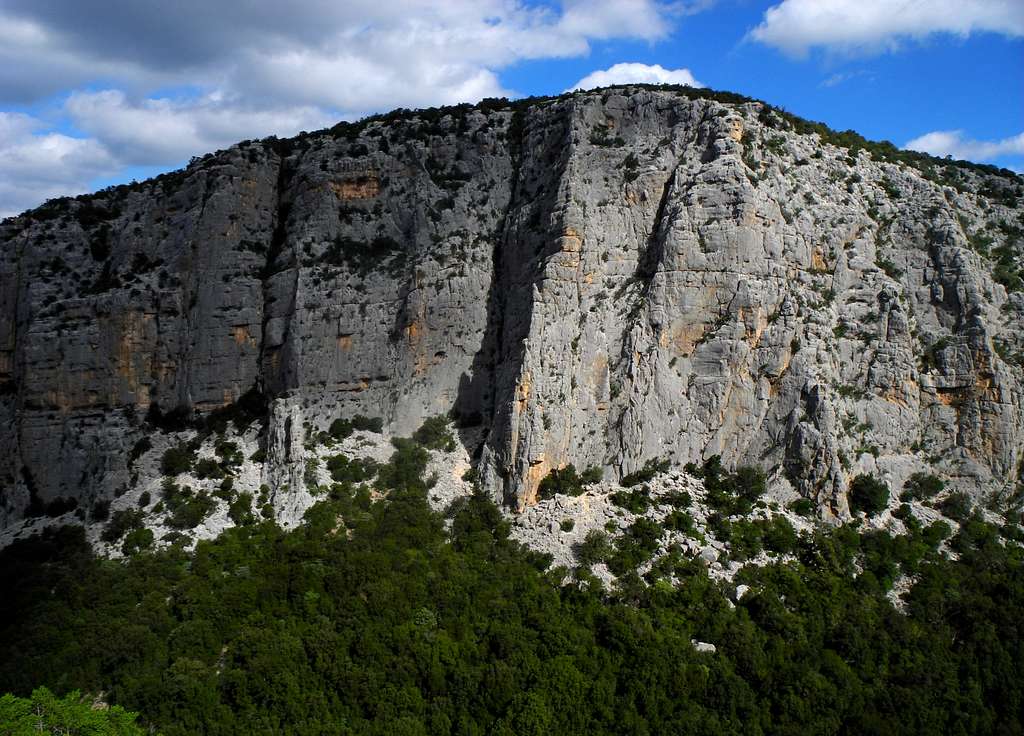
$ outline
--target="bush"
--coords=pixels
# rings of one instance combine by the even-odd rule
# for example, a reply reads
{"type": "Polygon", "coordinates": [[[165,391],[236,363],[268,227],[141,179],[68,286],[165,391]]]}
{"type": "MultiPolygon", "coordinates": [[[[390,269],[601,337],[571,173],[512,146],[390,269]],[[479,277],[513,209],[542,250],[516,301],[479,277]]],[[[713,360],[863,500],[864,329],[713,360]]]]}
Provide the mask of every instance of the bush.
{"type": "Polygon", "coordinates": [[[938,507],[944,515],[956,521],[962,522],[970,516],[972,508],[972,504],[970,498],[964,492],[952,492],[938,507]]]}
{"type": "Polygon", "coordinates": [[[680,491],[667,494],[663,497],[662,501],[676,509],[685,509],[691,507],[692,503],[692,498],[689,492],[685,491],[680,491]]]}
{"type": "Polygon", "coordinates": [[[44,512],[47,517],[55,518],[76,510],[78,506],[78,499],[70,498],[58,497],[46,504],[44,512]]]}
{"type": "Polygon", "coordinates": [[[794,513],[803,517],[810,517],[814,511],[814,504],[811,499],[801,498],[789,504],[788,508],[794,513]]]}
{"type": "Polygon", "coordinates": [[[334,420],[330,426],[328,432],[335,440],[341,440],[346,438],[351,435],[354,431],[367,431],[377,433],[381,433],[383,428],[383,420],[380,418],[369,418],[360,414],[356,414],[351,420],[342,418],[334,420]]]}
{"type": "Polygon", "coordinates": [[[180,444],[165,451],[161,458],[160,470],[163,475],[170,477],[175,477],[183,473],[189,472],[193,467],[195,463],[196,450],[188,444],[180,444]]]}
{"type": "Polygon", "coordinates": [[[626,475],[621,478],[620,485],[627,488],[647,482],[653,479],[656,475],[666,472],[670,466],[670,461],[666,459],[653,458],[646,461],[642,469],[626,475]]]}
{"type": "Polygon", "coordinates": [[[204,491],[196,493],[190,487],[180,487],[170,481],[163,486],[163,501],[169,513],[165,523],[173,529],[192,529],[199,525],[215,508],[216,502],[204,491]]]}
{"type": "Polygon", "coordinates": [[[140,496],[138,501],[138,505],[140,508],[144,508],[149,505],[151,499],[151,495],[149,491],[144,491],[140,496]]]}
{"type": "Polygon", "coordinates": [[[887,507],[890,493],[888,486],[882,481],[876,478],[871,474],[863,474],[855,477],[849,486],[848,499],[851,513],[864,512],[869,516],[875,515],[887,507]]]}
{"type": "Polygon", "coordinates": [[[214,490],[214,495],[218,498],[229,502],[234,496],[234,480],[231,476],[223,478],[217,489],[214,490]]]}
{"type": "Polygon", "coordinates": [[[412,438],[418,444],[428,449],[448,451],[454,451],[456,444],[449,426],[449,420],[442,416],[435,416],[425,420],[421,427],[414,432],[412,438]]]}
{"type": "Polygon", "coordinates": [[[222,461],[222,466],[231,467],[236,467],[241,465],[244,459],[241,451],[237,443],[230,441],[219,439],[215,445],[215,452],[217,456],[222,461]]]}
{"type": "Polygon", "coordinates": [[[251,493],[240,493],[230,504],[228,510],[228,518],[237,526],[243,526],[251,523],[256,520],[252,512],[252,504],[253,498],[251,493]]]}
{"type": "Polygon", "coordinates": [[[327,467],[333,480],[337,483],[351,482],[356,483],[371,479],[377,474],[377,464],[372,458],[365,458],[361,460],[349,458],[343,454],[337,454],[327,459],[327,467]]]}
{"type": "Polygon", "coordinates": [[[195,463],[194,471],[197,478],[202,479],[220,479],[226,475],[216,460],[212,458],[204,458],[195,463]]]}
{"type": "Polygon", "coordinates": [[[763,538],[765,548],[775,553],[784,554],[792,552],[796,549],[798,541],[797,533],[788,520],[781,516],[773,516],[771,520],[762,522],[763,538]]]}
{"type": "Polygon", "coordinates": [[[754,503],[766,492],[766,479],[764,471],[757,467],[743,466],[737,469],[735,473],[728,473],[721,465],[719,456],[715,455],[706,461],[702,469],[702,474],[707,492],[707,504],[713,509],[727,515],[745,515],[751,513],[754,503]]]}
{"type": "Polygon", "coordinates": [[[945,487],[944,481],[932,474],[919,472],[912,474],[904,484],[900,497],[900,501],[924,500],[932,498],[943,491],[945,487]]]}
{"type": "Polygon", "coordinates": [[[152,548],[154,541],[154,534],[149,528],[137,528],[131,530],[125,537],[122,547],[122,553],[127,557],[152,548]]]}
{"type": "Polygon", "coordinates": [[[630,491],[617,491],[611,494],[610,499],[613,504],[629,511],[634,514],[641,514],[646,512],[650,508],[651,502],[649,494],[649,488],[643,485],[641,488],[630,491]]]}
{"type": "Polygon", "coordinates": [[[569,532],[573,530],[575,523],[573,519],[565,519],[560,522],[559,527],[562,532],[569,532]]]}
{"type": "Polygon", "coordinates": [[[691,537],[697,536],[697,531],[693,517],[689,512],[675,509],[665,517],[663,524],[664,528],[675,531],[681,532],[691,537]]]}
{"type": "Polygon", "coordinates": [[[609,568],[615,575],[620,576],[627,572],[634,571],[649,558],[658,548],[662,530],[658,524],[646,518],[640,518],[635,520],[615,542],[615,553],[608,561],[609,568]]]}
{"type": "Polygon", "coordinates": [[[117,510],[100,536],[101,540],[108,543],[113,543],[119,540],[126,534],[136,530],[142,528],[144,516],[141,511],[134,509],[117,510]]]}
{"type": "Polygon", "coordinates": [[[580,496],[584,491],[586,486],[593,484],[601,479],[602,473],[600,468],[593,467],[586,470],[582,475],[578,474],[573,464],[571,463],[560,469],[553,469],[541,482],[538,487],[538,498],[543,500],[552,498],[557,494],[572,496],[580,496]]]}
{"type": "Polygon", "coordinates": [[[580,565],[588,567],[599,562],[603,562],[613,552],[608,533],[595,529],[588,532],[583,541],[573,545],[573,551],[580,565]]]}

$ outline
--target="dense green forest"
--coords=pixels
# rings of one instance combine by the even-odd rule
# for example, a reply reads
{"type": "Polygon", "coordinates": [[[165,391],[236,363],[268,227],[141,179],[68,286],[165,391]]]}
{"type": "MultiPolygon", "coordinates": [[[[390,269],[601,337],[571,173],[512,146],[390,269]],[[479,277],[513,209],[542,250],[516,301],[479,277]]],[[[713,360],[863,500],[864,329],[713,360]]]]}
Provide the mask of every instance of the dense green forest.
{"type": "Polygon", "coordinates": [[[397,440],[393,459],[379,467],[376,486],[388,490],[388,500],[376,503],[356,483],[340,483],[307,514],[307,524],[285,533],[271,520],[251,520],[188,553],[178,549],[137,553],[125,562],[95,558],[78,527],[65,527],[15,544],[0,553],[0,689],[25,698],[42,685],[59,694],[80,689],[139,713],[139,724],[167,735],[280,733],[295,734],[1021,734],[1024,706],[1020,620],[1024,602],[1021,549],[974,515],[946,542],[960,559],[950,560],[936,551],[950,527],[912,524],[909,536],[861,533],[854,525],[819,531],[796,540],[794,561],[741,570],[737,580],[751,587],[735,605],[699,562],[673,551],[656,561],[644,580],[626,571],[613,591],[604,590],[586,570],[549,569],[547,558],[513,543],[500,510],[481,495],[458,502],[445,519],[427,505],[426,449],[414,440],[397,440]],[[917,576],[901,613],[885,593],[901,572],[917,576]],[[697,651],[692,640],[715,644],[717,652],[697,651]]]}

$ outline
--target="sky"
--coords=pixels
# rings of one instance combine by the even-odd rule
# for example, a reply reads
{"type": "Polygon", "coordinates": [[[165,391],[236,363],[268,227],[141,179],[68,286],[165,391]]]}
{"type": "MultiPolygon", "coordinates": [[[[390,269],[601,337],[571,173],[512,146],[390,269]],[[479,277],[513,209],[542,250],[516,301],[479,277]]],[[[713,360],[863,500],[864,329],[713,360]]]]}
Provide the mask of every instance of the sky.
{"type": "Polygon", "coordinates": [[[388,110],[477,101],[484,97],[550,95],[573,89],[633,82],[680,83],[736,92],[766,101],[807,118],[932,154],[992,163],[1024,173],[1024,0],[474,0],[174,0],[0,0],[0,217],[10,216],[56,196],[72,195],[178,168],[192,157],[250,138],[285,136],[388,110]]]}

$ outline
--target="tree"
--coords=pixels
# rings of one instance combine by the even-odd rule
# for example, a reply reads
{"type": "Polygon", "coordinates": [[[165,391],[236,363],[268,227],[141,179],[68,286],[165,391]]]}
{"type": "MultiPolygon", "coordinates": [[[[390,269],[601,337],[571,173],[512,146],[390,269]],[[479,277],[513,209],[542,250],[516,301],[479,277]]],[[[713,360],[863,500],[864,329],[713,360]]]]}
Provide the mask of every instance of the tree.
{"type": "Polygon", "coordinates": [[[855,477],[851,483],[848,494],[849,507],[852,513],[863,511],[869,516],[877,514],[887,507],[890,493],[888,486],[882,481],[876,478],[871,474],[863,474],[855,477]]]}
{"type": "Polygon", "coordinates": [[[16,736],[43,733],[60,734],[68,736],[143,736],[146,731],[135,723],[138,714],[128,712],[119,706],[104,708],[95,708],[77,691],[70,692],[63,698],[58,697],[44,686],[34,690],[29,698],[20,698],[8,693],[0,698],[0,733],[16,736]]]}

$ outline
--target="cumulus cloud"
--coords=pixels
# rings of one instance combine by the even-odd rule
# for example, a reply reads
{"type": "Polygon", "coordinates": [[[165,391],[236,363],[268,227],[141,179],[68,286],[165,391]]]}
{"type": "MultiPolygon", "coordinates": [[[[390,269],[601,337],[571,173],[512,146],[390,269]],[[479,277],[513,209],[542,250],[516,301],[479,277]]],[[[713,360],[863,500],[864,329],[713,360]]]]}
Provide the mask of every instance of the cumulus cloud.
{"type": "Polygon", "coordinates": [[[46,123],[24,114],[0,112],[0,217],[11,216],[50,197],[85,192],[95,177],[113,173],[118,167],[118,163],[97,141],[70,137],[59,133],[45,132],[46,123]]]}
{"type": "Polygon", "coordinates": [[[650,65],[639,63],[618,63],[605,70],[594,71],[580,80],[566,91],[583,90],[613,85],[635,83],[670,84],[687,85],[693,87],[704,87],[693,76],[689,69],[684,68],[676,69],[666,69],[659,65],[650,65]]]}
{"type": "Polygon", "coordinates": [[[902,39],[922,39],[935,33],[947,33],[965,37],[973,33],[991,32],[1013,37],[1024,36],[1024,2],[1018,0],[924,0],[784,0],[765,12],[762,22],[750,32],[749,37],[795,56],[804,56],[811,48],[820,47],[847,53],[879,52],[896,48],[902,39]]]}
{"type": "Polygon", "coordinates": [[[34,179],[12,179],[12,165],[0,164],[0,211],[10,212],[62,191],[81,191],[90,165],[95,177],[110,176],[112,166],[143,165],[170,166],[196,154],[242,139],[274,133],[284,135],[391,108],[448,104],[514,94],[500,83],[497,71],[523,60],[577,57],[588,53],[593,42],[614,39],[655,41],[669,34],[673,18],[707,4],[708,0],[672,4],[658,0],[564,0],[550,5],[518,0],[295,0],[284,5],[243,0],[111,0],[101,3],[72,0],[4,0],[0,8],[0,104],[42,104],[58,93],[68,98],[49,114],[56,122],[48,131],[37,119],[30,133],[0,131],[0,151],[34,151],[41,167],[52,161],[50,177],[63,178],[64,188],[34,179]],[[68,130],[80,131],[89,138],[69,137],[68,130]]]}
{"type": "Polygon", "coordinates": [[[949,155],[956,159],[986,162],[1006,156],[1024,156],[1024,132],[998,141],[980,141],[965,136],[963,130],[949,130],[947,131],[933,131],[909,141],[903,148],[923,152],[942,157],[949,155]]]}
{"type": "MultiPolygon", "coordinates": [[[[0,58],[21,59],[20,68],[44,68],[48,82],[72,86],[84,77],[106,77],[114,68],[138,81],[178,79],[181,84],[194,84],[198,77],[228,93],[259,86],[268,94],[288,93],[307,104],[330,105],[356,111],[368,104],[411,105],[427,94],[450,95],[453,88],[500,90],[486,73],[524,59],[571,57],[587,53],[593,40],[618,39],[656,40],[667,35],[673,7],[650,0],[563,0],[561,6],[532,5],[516,0],[395,0],[390,2],[314,0],[296,0],[285,5],[237,0],[180,0],[172,4],[155,0],[112,0],[100,4],[64,0],[6,0],[0,14],[0,39],[13,41],[0,58]],[[379,79],[409,82],[368,95],[364,90],[379,79]],[[293,73],[311,71],[316,87],[293,73]]],[[[0,85],[0,94],[11,94],[14,74],[7,87],[0,85]]]]}
{"type": "Polygon", "coordinates": [[[284,136],[325,127],[333,119],[315,107],[289,107],[278,109],[247,109],[245,105],[214,95],[193,99],[172,100],[167,98],[131,100],[120,90],[107,90],[98,92],[77,92],[70,96],[64,106],[76,127],[100,141],[113,156],[126,165],[152,166],[186,159],[192,156],[227,146],[241,139],[263,137],[273,134],[284,136]]]}

